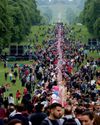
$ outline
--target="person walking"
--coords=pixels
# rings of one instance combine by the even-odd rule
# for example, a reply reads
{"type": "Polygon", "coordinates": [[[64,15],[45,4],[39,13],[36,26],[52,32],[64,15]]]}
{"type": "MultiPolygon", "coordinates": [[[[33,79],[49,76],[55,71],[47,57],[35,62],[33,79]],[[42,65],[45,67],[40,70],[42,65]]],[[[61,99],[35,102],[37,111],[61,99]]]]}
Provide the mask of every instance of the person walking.
{"type": "Polygon", "coordinates": [[[43,112],[44,106],[43,104],[39,103],[35,106],[35,112],[30,115],[29,114],[29,119],[32,124],[33,125],[40,125],[43,120],[47,117],[46,113],[43,112]]]}
{"type": "Polygon", "coordinates": [[[22,104],[18,104],[17,106],[16,104],[16,111],[13,116],[9,117],[8,121],[10,122],[12,120],[17,119],[21,121],[22,123],[23,121],[23,125],[30,125],[30,123],[27,117],[22,114],[24,113],[22,113],[24,108],[22,104]]]}
{"type": "Polygon", "coordinates": [[[55,103],[51,104],[49,108],[50,112],[48,117],[47,117],[42,121],[41,125],[61,125],[60,120],[61,116],[62,118],[63,113],[62,109],[62,105],[58,103],[55,103]]]}
{"type": "Polygon", "coordinates": [[[69,106],[65,107],[64,112],[64,116],[61,120],[62,125],[81,125],[81,124],[77,118],[76,119],[73,113],[73,110],[71,105],[67,105],[69,106]]]}
{"type": "Polygon", "coordinates": [[[94,116],[93,112],[87,111],[86,111],[82,113],[81,119],[82,125],[95,125],[93,124],[94,120],[94,116]]]}
{"type": "Polygon", "coordinates": [[[24,125],[22,121],[18,119],[14,119],[9,122],[8,123],[7,125],[24,125]]]}

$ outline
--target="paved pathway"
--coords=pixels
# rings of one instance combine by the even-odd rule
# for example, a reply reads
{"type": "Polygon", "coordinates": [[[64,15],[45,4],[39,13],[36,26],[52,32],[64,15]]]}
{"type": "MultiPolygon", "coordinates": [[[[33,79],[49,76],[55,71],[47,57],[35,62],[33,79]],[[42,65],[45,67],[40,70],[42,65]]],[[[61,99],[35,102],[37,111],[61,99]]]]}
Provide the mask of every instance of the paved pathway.
{"type": "Polygon", "coordinates": [[[62,106],[64,106],[66,101],[66,96],[65,98],[66,92],[65,93],[66,90],[63,83],[62,72],[62,70],[63,66],[62,68],[63,60],[62,51],[61,47],[64,41],[63,38],[61,31],[62,33],[62,29],[60,25],[58,29],[57,39],[58,39],[57,43],[58,57],[57,69],[58,71],[57,78],[59,89],[59,94],[61,101],[62,106]]]}

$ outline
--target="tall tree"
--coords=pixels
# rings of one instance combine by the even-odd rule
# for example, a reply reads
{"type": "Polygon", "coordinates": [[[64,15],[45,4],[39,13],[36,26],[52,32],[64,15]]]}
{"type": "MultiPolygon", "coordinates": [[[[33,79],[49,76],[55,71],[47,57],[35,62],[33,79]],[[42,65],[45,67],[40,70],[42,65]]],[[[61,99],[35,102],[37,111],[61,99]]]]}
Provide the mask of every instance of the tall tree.
{"type": "Polygon", "coordinates": [[[100,33],[99,31],[100,29],[96,27],[99,27],[100,23],[99,25],[100,11],[100,0],[87,0],[85,4],[85,6],[83,12],[82,12],[80,17],[82,18],[82,22],[86,25],[90,33],[91,33],[98,37],[99,36],[100,36],[99,32],[100,33]]]}
{"type": "Polygon", "coordinates": [[[0,44],[2,43],[5,47],[5,42],[7,45],[13,42],[17,42],[19,43],[25,36],[25,35],[29,34],[31,26],[35,24],[39,24],[41,20],[40,12],[41,11],[37,10],[37,6],[35,0],[0,0],[0,44]]]}
{"type": "Polygon", "coordinates": [[[8,42],[9,44],[9,42],[11,38],[11,34],[10,30],[12,26],[11,19],[8,14],[8,5],[7,0],[0,0],[0,43],[3,47],[5,41],[5,46],[8,42]]]}

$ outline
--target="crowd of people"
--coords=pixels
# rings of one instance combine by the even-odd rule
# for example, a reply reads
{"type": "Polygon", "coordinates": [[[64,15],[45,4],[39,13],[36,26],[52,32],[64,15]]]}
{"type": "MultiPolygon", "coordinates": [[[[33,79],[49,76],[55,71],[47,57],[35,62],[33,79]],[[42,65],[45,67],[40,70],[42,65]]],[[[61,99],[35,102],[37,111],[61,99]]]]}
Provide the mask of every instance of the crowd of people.
{"type": "MultiPolygon", "coordinates": [[[[100,83],[100,73],[97,69],[97,64],[95,58],[88,58],[88,52],[84,49],[84,44],[79,41],[75,42],[65,37],[66,33],[70,30],[66,29],[65,31],[63,24],[57,24],[54,30],[55,38],[54,43],[47,42],[46,48],[42,48],[35,52],[37,59],[32,65],[23,65],[21,68],[17,63],[12,68],[9,77],[12,83],[12,84],[16,84],[16,78],[19,77],[21,84],[24,89],[23,93],[18,89],[16,92],[16,99],[14,99],[13,94],[11,92],[7,98],[3,98],[2,93],[6,91],[0,91],[0,125],[100,125],[100,91],[97,87],[100,83]],[[19,68],[17,72],[14,67],[19,68]],[[14,79],[11,78],[14,74],[14,79]]],[[[5,74],[5,80],[8,78],[7,74],[5,74]]]]}

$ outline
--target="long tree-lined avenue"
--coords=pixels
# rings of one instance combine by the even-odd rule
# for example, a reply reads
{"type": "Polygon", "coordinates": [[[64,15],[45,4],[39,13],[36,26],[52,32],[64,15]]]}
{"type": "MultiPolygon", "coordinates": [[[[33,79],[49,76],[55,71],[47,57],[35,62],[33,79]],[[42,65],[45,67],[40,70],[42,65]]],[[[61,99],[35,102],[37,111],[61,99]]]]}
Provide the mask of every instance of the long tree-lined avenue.
{"type": "Polygon", "coordinates": [[[100,125],[100,24],[100,12],[99,10],[100,0],[0,0],[0,125],[100,125]]]}

